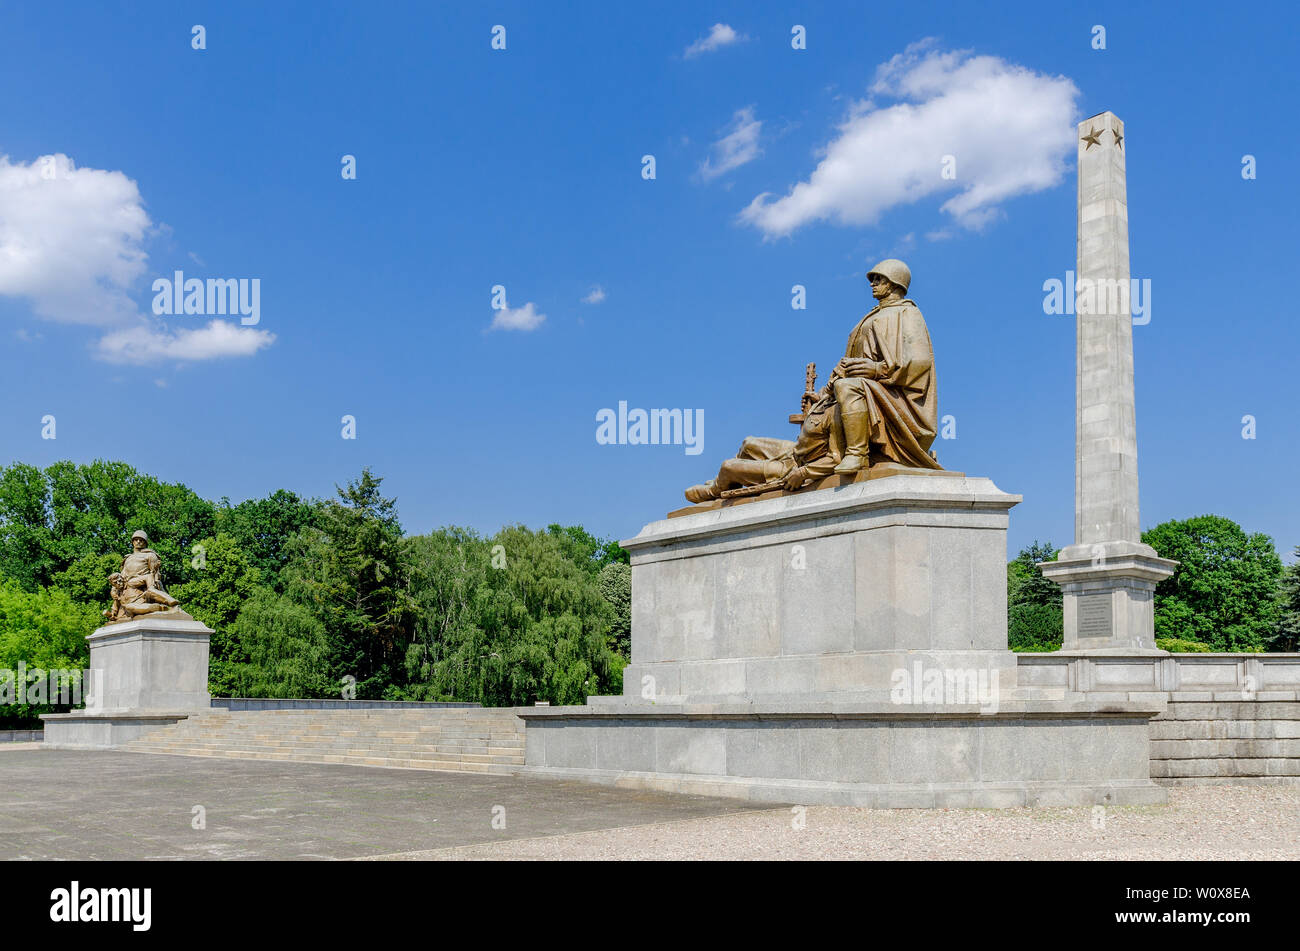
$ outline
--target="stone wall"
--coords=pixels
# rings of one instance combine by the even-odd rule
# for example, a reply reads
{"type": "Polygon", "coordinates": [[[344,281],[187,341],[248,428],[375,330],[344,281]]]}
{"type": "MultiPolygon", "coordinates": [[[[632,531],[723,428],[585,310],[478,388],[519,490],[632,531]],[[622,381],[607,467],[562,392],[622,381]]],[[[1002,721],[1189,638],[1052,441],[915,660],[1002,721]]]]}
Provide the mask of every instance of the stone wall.
{"type": "Polygon", "coordinates": [[[1066,654],[1019,654],[1019,684],[1043,687],[1064,687],[1067,699],[1087,698],[1098,701],[1164,701],[1166,710],[1151,721],[1151,777],[1164,784],[1207,784],[1227,782],[1300,782],[1300,654],[1173,654],[1166,656],[1073,656],[1066,654]]]}

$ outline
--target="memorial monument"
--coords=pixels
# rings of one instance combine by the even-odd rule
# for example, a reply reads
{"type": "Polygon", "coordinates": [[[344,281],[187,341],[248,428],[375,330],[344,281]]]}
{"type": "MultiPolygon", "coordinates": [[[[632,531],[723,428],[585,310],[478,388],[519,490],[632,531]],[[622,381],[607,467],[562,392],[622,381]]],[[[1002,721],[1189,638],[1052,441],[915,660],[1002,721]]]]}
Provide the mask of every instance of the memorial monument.
{"type": "Polygon", "coordinates": [[[1044,575],[1062,586],[1064,598],[1064,651],[1120,654],[1157,653],[1154,638],[1154,588],[1173,573],[1177,563],[1157,556],[1153,548],[1142,543],[1140,533],[1124,125],[1113,112],[1103,112],[1078,124],[1078,167],[1076,444],[1075,542],[1061,551],[1056,561],[1040,564],[1044,575]]]}
{"type": "Polygon", "coordinates": [[[85,710],[44,716],[46,746],[60,748],[106,748],[116,746],[158,728],[209,710],[208,675],[209,643],[212,630],[190,616],[164,588],[162,563],[144,531],[135,531],[131,537],[132,551],[124,557],[121,567],[108,578],[111,606],[103,612],[107,623],[88,636],[90,655],[89,685],[85,710]]]}
{"type": "Polygon", "coordinates": [[[520,710],[526,725],[526,771],[625,785],[771,801],[879,806],[987,806],[1163,802],[1166,794],[1150,780],[1148,721],[1162,709],[1158,701],[1067,699],[1065,687],[1026,687],[1017,683],[1017,660],[1007,646],[1006,537],[1009,510],[1021,500],[988,480],[943,469],[930,452],[938,416],[934,351],[920,308],[906,297],[912,274],[901,261],[887,260],[867,272],[877,306],[856,324],[825,388],[815,390],[811,365],[797,440],[749,437],[713,480],[687,489],[688,505],[623,542],[632,564],[632,656],[621,697],[590,697],[586,706],[520,710]]]}

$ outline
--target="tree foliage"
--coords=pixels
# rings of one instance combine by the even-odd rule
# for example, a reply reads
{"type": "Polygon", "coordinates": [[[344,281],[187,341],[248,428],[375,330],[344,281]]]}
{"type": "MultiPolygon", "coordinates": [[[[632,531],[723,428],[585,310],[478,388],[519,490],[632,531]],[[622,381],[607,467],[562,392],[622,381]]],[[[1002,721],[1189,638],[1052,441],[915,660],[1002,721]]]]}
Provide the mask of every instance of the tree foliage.
{"type": "Polygon", "coordinates": [[[1055,560],[1058,553],[1050,542],[1041,544],[1036,541],[1019,553],[1008,565],[1008,644],[1013,651],[1038,652],[1059,650],[1063,641],[1063,594],[1059,585],[1043,576],[1038,566],[1038,562],[1055,560]]]}
{"type": "Polygon", "coordinates": [[[249,597],[231,630],[229,654],[216,662],[214,676],[228,686],[229,696],[289,698],[340,698],[339,683],[331,676],[330,663],[334,646],[323,624],[309,609],[266,587],[259,587],[249,597]]]}
{"type": "Polygon", "coordinates": [[[182,484],[169,484],[139,473],[126,463],[98,461],[85,466],[64,461],[42,470],[20,463],[0,469],[0,576],[15,580],[28,591],[59,584],[79,599],[102,601],[108,596],[102,579],[96,592],[87,580],[112,554],[118,561],[130,550],[130,536],[136,530],[145,530],[164,564],[166,586],[188,581],[191,546],[214,532],[215,507],[182,484]]]}
{"type": "Polygon", "coordinates": [[[1279,617],[1278,590],[1284,568],[1269,536],[1261,533],[1249,534],[1228,518],[1208,515],[1180,521],[1167,521],[1143,533],[1142,540],[1164,557],[1180,561],[1174,575],[1158,584],[1155,595],[1155,630],[1157,637],[1201,642],[1218,652],[1259,651],[1276,636],[1279,617]]]}
{"type": "Polygon", "coordinates": [[[1274,634],[1266,641],[1269,651],[1293,652],[1300,651],[1300,545],[1294,551],[1295,562],[1286,568],[1279,583],[1277,613],[1277,624],[1274,634]]]}
{"type": "Polygon", "coordinates": [[[217,529],[236,541],[253,566],[258,569],[264,582],[279,592],[283,587],[282,574],[289,561],[288,545],[295,535],[317,525],[320,503],[304,500],[291,491],[281,489],[262,499],[250,499],[232,507],[225,498],[216,513],[217,529]]]}
{"type": "MultiPolygon", "coordinates": [[[[20,664],[28,669],[82,671],[88,666],[88,647],[85,639],[103,620],[93,607],[76,603],[66,592],[50,589],[27,591],[14,580],[0,580],[0,668],[14,672],[12,683],[16,685],[20,664]]],[[[0,726],[29,728],[37,726],[39,714],[54,711],[54,705],[7,702],[0,709],[0,726]]]]}
{"type": "Polygon", "coordinates": [[[631,617],[631,566],[618,560],[607,564],[602,568],[598,576],[598,582],[602,595],[613,610],[614,614],[611,624],[611,642],[616,650],[625,657],[630,657],[631,617]]]}
{"type": "Polygon", "coordinates": [[[413,691],[426,698],[475,700],[488,705],[518,705],[543,700],[555,703],[583,703],[588,695],[621,691],[622,657],[612,650],[610,628],[615,612],[603,595],[590,563],[568,532],[536,532],[514,525],[485,540],[463,529],[447,529],[407,541],[412,563],[412,593],[419,619],[415,639],[407,653],[407,668],[413,691]]]}
{"type": "Polygon", "coordinates": [[[338,498],[321,506],[314,526],[296,535],[286,546],[285,590],[291,600],[307,608],[330,633],[334,647],[331,659],[332,675],[336,681],[348,676],[355,678],[358,698],[381,698],[388,686],[398,682],[409,634],[411,606],[405,562],[402,557],[402,530],[397,518],[395,500],[384,498],[379,491],[382,480],[365,469],[360,479],[338,490],[338,498]]]}
{"type": "Polygon", "coordinates": [[[550,525],[540,532],[512,526],[487,539],[455,526],[416,538],[404,538],[394,500],[381,494],[382,480],[366,469],[328,501],[306,500],[284,489],[258,500],[212,505],[182,485],[165,484],[120,462],[61,463],[42,469],[18,463],[0,469],[0,583],[4,584],[10,654],[32,666],[48,657],[84,667],[85,635],[101,623],[100,609],[108,606],[107,576],[120,566],[134,530],[144,528],[163,563],[166,585],[187,612],[212,628],[209,687],[215,696],[340,697],[345,676],[354,678],[356,698],[475,700],[488,704],[581,703],[590,694],[618,692],[630,641],[630,573],[628,553],[612,540],[595,537],[580,526],[550,525]]]}

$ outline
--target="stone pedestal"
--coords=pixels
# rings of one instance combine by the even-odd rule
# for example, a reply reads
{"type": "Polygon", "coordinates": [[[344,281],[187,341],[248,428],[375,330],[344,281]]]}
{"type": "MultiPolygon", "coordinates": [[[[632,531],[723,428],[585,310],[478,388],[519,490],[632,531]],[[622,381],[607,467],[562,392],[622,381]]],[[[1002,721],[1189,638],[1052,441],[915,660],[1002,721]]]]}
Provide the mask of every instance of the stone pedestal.
{"type": "Polygon", "coordinates": [[[1076,545],[1063,549],[1057,561],[1041,563],[1043,575],[1057,583],[1063,588],[1064,632],[1062,651],[1117,654],[1167,653],[1156,649],[1154,638],[1154,592],[1156,585],[1170,575],[1177,563],[1157,556],[1148,545],[1132,544],[1126,546],[1076,545]],[[1122,546],[1133,550],[1115,551],[1122,546]]]}
{"type": "Polygon", "coordinates": [[[89,635],[90,675],[85,710],[44,716],[46,746],[58,748],[106,748],[123,744],[146,732],[210,710],[210,696],[207,689],[210,628],[179,611],[174,616],[146,616],[124,623],[106,625],[89,635]]]}
{"type": "Polygon", "coordinates": [[[526,723],[526,773],[629,787],[757,801],[887,808],[998,808],[1036,806],[1125,805],[1164,803],[1168,795],[1150,779],[1149,720],[1163,709],[1163,702],[1011,702],[992,714],[968,704],[930,704],[912,707],[890,703],[666,704],[638,703],[521,709],[516,712],[526,723]]]}
{"type": "Polygon", "coordinates": [[[686,703],[748,701],[889,700],[898,671],[954,670],[985,677],[1007,672],[1010,685],[1016,665],[1006,639],[1006,533],[1009,509],[1022,499],[999,490],[989,479],[937,472],[908,474],[675,517],[647,525],[635,538],[621,543],[632,555],[632,663],[624,672],[624,694],[628,699],[686,703]]]}
{"type": "Polygon", "coordinates": [[[526,773],[759,801],[891,807],[983,807],[1163,803],[1166,794],[1149,780],[1148,721],[1162,711],[1163,701],[1064,702],[1064,687],[1021,687],[1006,639],[1006,533],[1009,509],[1020,501],[986,479],[941,472],[916,472],[687,514],[653,523],[628,542],[632,565],[632,664],[624,670],[624,696],[589,698],[586,706],[520,709],[526,725],[526,773]]]}

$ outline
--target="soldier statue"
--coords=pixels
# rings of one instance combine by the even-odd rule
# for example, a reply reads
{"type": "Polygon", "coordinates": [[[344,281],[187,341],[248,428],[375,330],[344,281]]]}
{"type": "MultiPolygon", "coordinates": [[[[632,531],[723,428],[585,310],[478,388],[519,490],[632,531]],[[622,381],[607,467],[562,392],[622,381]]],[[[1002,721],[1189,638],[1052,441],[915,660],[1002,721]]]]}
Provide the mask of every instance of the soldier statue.
{"type": "Polygon", "coordinates": [[[918,306],[905,296],[911,282],[911,272],[901,260],[883,260],[866,274],[878,305],[860,320],[848,337],[845,353],[822,390],[806,396],[802,424],[798,441],[753,437],[746,438],[737,457],[723,463],[715,480],[686,489],[686,499],[698,503],[720,498],[724,493],[753,494],[751,489],[789,491],[817,483],[831,474],[852,477],[878,463],[889,462],[911,468],[942,469],[929,450],[937,431],[937,399],[933,352],[928,330],[918,306]]]}
{"type": "Polygon", "coordinates": [[[149,539],[145,531],[137,530],[132,537],[133,551],[124,558],[121,569],[109,577],[112,608],[103,612],[109,623],[121,623],[142,615],[163,612],[178,612],[178,601],[164,590],[161,575],[161,558],[149,547],[149,539]]]}

